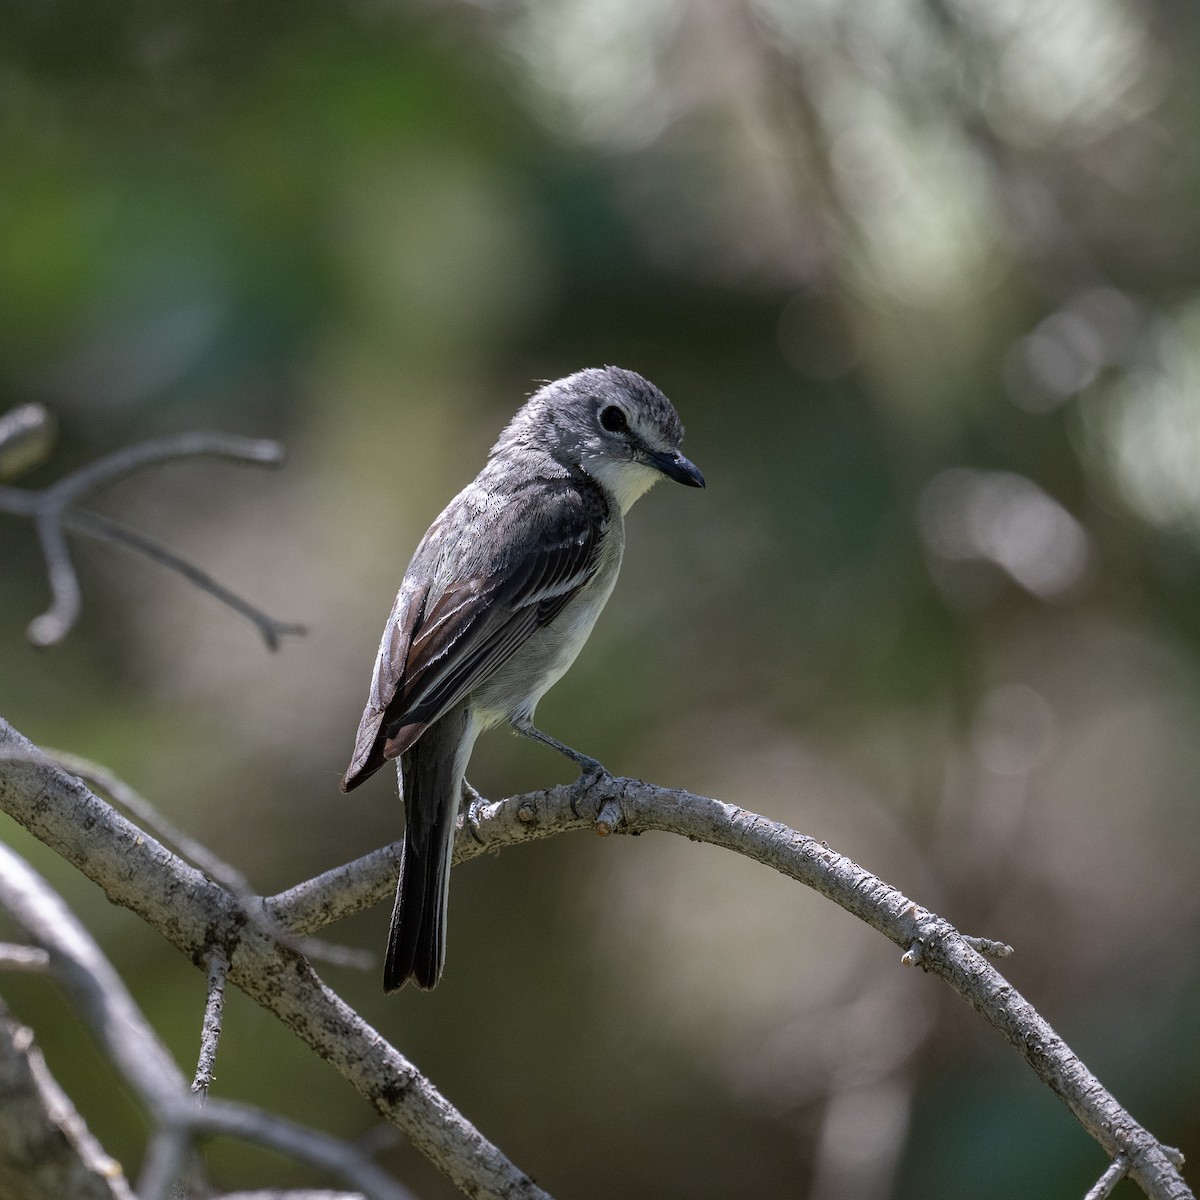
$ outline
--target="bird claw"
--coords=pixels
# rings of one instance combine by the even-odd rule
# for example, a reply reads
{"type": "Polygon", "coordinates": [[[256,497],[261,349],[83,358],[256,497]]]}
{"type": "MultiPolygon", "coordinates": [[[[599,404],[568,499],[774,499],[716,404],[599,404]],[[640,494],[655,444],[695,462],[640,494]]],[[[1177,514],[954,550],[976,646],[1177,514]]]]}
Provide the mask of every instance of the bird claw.
{"type": "Polygon", "coordinates": [[[611,774],[605,766],[597,760],[583,755],[580,760],[581,773],[577,782],[587,780],[586,788],[590,788],[604,778],[611,778],[611,774]]]}
{"type": "Polygon", "coordinates": [[[611,774],[605,766],[596,759],[580,755],[578,761],[581,768],[580,774],[574,784],[569,806],[574,817],[578,819],[581,815],[578,809],[578,803],[579,799],[603,780],[612,778],[611,774]]]}
{"type": "Polygon", "coordinates": [[[463,792],[468,801],[467,807],[464,816],[464,823],[474,839],[481,846],[485,844],[483,839],[478,831],[479,823],[478,808],[485,803],[484,799],[478,791],[464,779],[463,784],[463,792]]]}

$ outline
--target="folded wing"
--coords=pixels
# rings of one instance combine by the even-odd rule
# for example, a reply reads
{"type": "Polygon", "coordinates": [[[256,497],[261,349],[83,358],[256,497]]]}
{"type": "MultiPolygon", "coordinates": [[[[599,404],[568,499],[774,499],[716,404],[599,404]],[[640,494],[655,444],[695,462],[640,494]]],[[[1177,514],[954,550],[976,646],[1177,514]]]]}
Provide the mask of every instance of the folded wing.
{"type": "MultiPolygon", "coordinates": [[[[436,592],[406,575],[380,645],[370,697],[360,723],[354,755],[341,785],[344,792],[352,789],[390,760],[404,753],[429,726],[494,673],[538,629],[551,623],[595,572],[608,512],[574,488],[540,505],[525,523],[510,520],[507,527],[527,530],[524,537],[496,537],[497,553],[472,557],[477,565],[469,575],[451,579],[436,592]]],[[[492,530],[478,530],[477,537],[493,536],[492,530]]]]}

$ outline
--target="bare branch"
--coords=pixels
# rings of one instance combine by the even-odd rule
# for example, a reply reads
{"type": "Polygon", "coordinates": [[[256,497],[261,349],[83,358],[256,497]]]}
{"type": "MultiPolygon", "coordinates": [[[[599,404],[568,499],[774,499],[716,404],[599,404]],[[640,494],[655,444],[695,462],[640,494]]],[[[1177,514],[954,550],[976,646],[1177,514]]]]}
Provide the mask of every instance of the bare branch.
{"type": "Polygon", "coordinates": [[[93,1031],[109,1059],[136,1092],[149,1113],[162,1113],[170,1120],[180,1105],[179,1072],[171,1057],[155,1035],[110,963],[55,891],[15,852],[0,842],[0,905],[50,955],[51,967],[72,1000],[74,1006],[93,1031]]]}
{"type": "Polygon", "coordinates": [[[37,512],[35,523],[44,558],[52,599],[50,607],[30,623],[27,630],[29,640],[39,646],[48,646],[62,639],[78,619],[82,604],[80,586],[56,509],[37,512]]]}
{"type": "Polygon", "coordinates": [[[0,945],[0,970],[17,972],[44,973],[50,966],[49,956],[45,950],[35,947],[5,943],[0,945]]]}
{"type": "Polygon", "coordinates": [[[275,937],[309,958],[358,969],[369,969],[374,963],[372,956],[354,948],[337,946],[311,938],[296,938],[265,911],[261,899],[243,873],[221,859],[204,845],[181,830],[129,784],[105,766],[77,754],[48,747],[39,747],[30,752],[0,747],[0,761],[52,761],[95,786],[150,831],[231,892],[241,905],[246,920],[260,925],[268,935],[275,937]]]}
{"type": "Polygon", "coordinates": [[[87,510],[68,508],[62,512],[62,522],[75,531],[97,539],[124,546],[181,575],[197,587],[248,619],[260,632],[269,650],[277,651],[283,636],[303,636],[308,630],[299,623],[285,622],[273,617],[221,584],[205,571],[142,534],[108,517],[87,510]]]}
{"type": "MultiPolygon", "coordinates": [[[[263,905],[284,927],[296,933],[309,933],[385,900],[393,893],[401,862],[402,842],[397,841],[350,862],[334,868],[267,899],[263,905]]],[[[454,863],[474,857],[460,834],[455,840],[454,863]]],[[[588,818],[580,816],[577,828],[587,828],[588,818]]]]}
{"type": "MultiPolygon", "coordinates": [[[[103,888],[111,901],[129,907],[199,965],[213,943],[230,947],[229,980],[275,1014],[339,1072],[468,1195],[509,1200],[548,1200],[548,1195],[489,1142],[407,1060],[318,978],[306,961],[263,930],[247,922],[237,900],[90,792],[84,784],[48,760],[35,758],[37,749],[0,718],[0,746],[26,757],[0,771],[0,807],[103,888]]],[[[204,1111],[206,1120],[216,1106],[211,1102],[204,1111]]]]}
{"type": "Polygon", "coordinates": [[[85,496],[148,467],[176,459],[200,457],[214,457],[268,466],[281,465],[287,456],[284,448],[276,441],[209,432],[188,432],[137,443],[105,456],[71,473],[42,493],[49,498],[46,506],[62,509],[85,496]]]}
{"type": "Polygon", "coordinates": [[[74,1200],[135,1200],[119,1164],[106,1153],[91,1134],[71,1102],[52,1077],[34,1041],[32,1031],[17,1022],[0,1005],[0,1194],[7,1200],[44,1200],[48,1197],[70,1197],[74,1200]]]}
{"type": "Polygon", "coordinates": [[[202,1026],[200,1053],[191,1091],[203,1099],[207,1097],[214,1075],[215,1062],[222,1026],[224,994],[229,964],[227,955],[221,947],[213,947],[208,956],[207,973],[207,997],[202,1026]]]}
{"type": "MultiPolygon", "coordinates": [[[[49,952],[52,968],[110,1060],[135,1091],[154,1127],[138,1189],[140,1200],[162,1200],[182,1173],[195,1136],[225,1135],[255,1141],[339,1176],[374,1200],[411,1200],[410,1195],[356,1147],[248,1106],[222,1101],[199,1105],[188,1091],[185,1079],[98,946],[50,886],[15,852],[0,842],[0,905],[49,952]]],[[[31,770],[32,764],[10,770],[31,770]]]]}
{"type": "MultiPolygon", "coordinates": [[[[810,887],[851,912],[906,950],[906,960],[944,979],[1020,1052],[1035,1072],[1065,1102],[1090,1135],[1111,1154],[1127,1153],[1130,1175],[1149,1196],[1178,1199],[1193,1195],[1179,1175],[1173,1152],[1136,1123],[1035,1010],[982,956],[955,928],[828,847],[781,824],[722,802],[629,779],[609,778],[592,785],[583,796],[571,786],[474,806],[470,832],[461,823],[455,845],[456,863],[505,847],[592,825],[596,813],[613,830],[631,833],[660,829],[736,851],[810,887]]],[[[289,928],[307,931],[392,895],[398,843],[345,865],[269,899],[266,906],[289,928]]],[[[992,954],[1001,944],[982,940],[992,954]]]]}
{"type": "Polygon", "coordinates": [[[193,1126],[209,1135],[226,1134],[258,1143],[295,1159],[334,1173],[375,1200],[412,1200],[412,1193],[398,1184],[352,1144],[320,1133],[277,1116],[240,1104],[224,1102],[209,1105],[197,1111],[193,1126]]]}
{"type": "Polygon", "coordinates": [[[1083,1200],[1105,1200],[1128,1171],[1128,1161],[1124,1155],[1118,1155],[1112,1162],[1097,1182],[1087,1193],[1083,1200]]]}
{"type": "MultiPolygon", "coordinates": [[[[628,779],[606,778],[583,789],[565,786],[474,807],[471,830],[461,823],[455,847],[458,862],[510,845],[590,826],[607,804],[616,803],[621,832],[667,831],[736,851],[818,891],[904,948],[918,946],[923,968],[942,977],[1009,1041],[1110,1155],[1127,1154],[1130,1175],[1152,1200],[1180,1200],[1191,1195],[1170,1152],[1134,1121],[1023,997],[949,924],[827,846],[776,822],[719,801],[628,779]]],[[[243,926],[231,952],[230,979],[279,1016],[400,1127],[469,1195],[517,1197],[545,1196],[441,1098],[417,1071],[286,950],[253,926],[243,926]]],[[[0,776],[0,806],[101,885],[111,899],[139,913],[198,962],[212,937],[238,920],[235,902],[54,767],[29,763],[0,776]]],[[[341,915],[392,894],[395,847],[389,847],[267,901],[268,910],[292,929],[314,929],[332,914],[341,915]],[[336,895],[342,884],[354,895],[350,905],[336,895]]],[[[0,741],[26,742],[0,722],[0,741]]]]}
{"type": "Polygon", "coordinates": [[[0,418],[0,479],[10,479],[45,460],[53,446],[55,438],[55,422],[48,410],[40,404],[30,403],[11,409],[0,418]]]}
{"type": "MultiPolygon", "coordinates": [[[[104,516],[72,507],[76,501],[124,477],[170,460],[208,456],[264,465],[281,464],[286,454],[278,442],[216,433],[194,432],[147,441],[127,447],[72,472],[41,492],[0,486],[0,511],[33,519],[43,551],[52,598],[50,608],[31,622],[26,635],[36,645],[49,646],[63,639],[77,621],[82,605],[80,586],[64,536],[64,525],[91,537],[125,546],[175,571],[253,623],[271,651],[278,648],[282,636],[303,634],[303,626],[275,619],[224,586],[201,569],[142,534],[104,516]]],[[[0,478],[14,474],[45,454],[53,438],[53,424],[41,406],[29,405],[11,411],[0,420],[0,478]]]]}

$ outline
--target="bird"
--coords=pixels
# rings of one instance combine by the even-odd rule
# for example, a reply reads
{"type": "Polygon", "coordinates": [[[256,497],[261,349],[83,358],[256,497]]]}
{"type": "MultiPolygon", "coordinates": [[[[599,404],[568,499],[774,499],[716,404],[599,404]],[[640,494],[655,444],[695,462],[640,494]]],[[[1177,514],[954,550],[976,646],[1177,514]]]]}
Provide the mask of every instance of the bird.
{"type": "Polygon", "coordinates": [[[684,428],[672,403],[654,384],[631,370],[609,366],[583,370],[546,384],[532,394],[500,434],[478,476],[436,517],[412,556],[383,632],[350,763],[340,784],[344,793],[357,787],[396,757],[406,825],[384,967],[384,991],[395,992],[410,979],[422,990],[435,988],[445,966],[449,865],[467,765],[479,733],[507,722],[514,731],[557,750],[579,765],[582,778],[607,776],[605,766],[539,730],[532,722],[538,701],[575,661],[613,589],[624,550],[624,517],[637,499],[662,477],[703,489],[703,475],[680,451],[684,428]]]}

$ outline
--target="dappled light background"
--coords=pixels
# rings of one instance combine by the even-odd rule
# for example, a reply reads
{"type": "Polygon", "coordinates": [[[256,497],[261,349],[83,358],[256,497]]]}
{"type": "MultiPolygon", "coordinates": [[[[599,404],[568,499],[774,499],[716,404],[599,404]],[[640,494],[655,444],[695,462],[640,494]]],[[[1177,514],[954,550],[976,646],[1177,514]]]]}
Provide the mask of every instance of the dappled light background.
{"type": "MultiPolygon", "coordinates": [[[[33,740],[101,760],[269,892],[398,837],[402,819],[388,772],[349,798],[338,793],[383,622],[413,546],[536,381],[610,362],[646,373],[675,400],[708,491],[660,486],[632,512],[623,578],[584,654],[538,710],[543,728],[624,773],[721,797],[823,839],[968,931],[1016,945],[1005,971],[1139,1120],[1200,1163],[1200,89],[1200,18],[1166,0],[617,0],[151,6],[17,0],[0,7],[0,405],[42,400],[59,419],[54,455],[19,481],[33,486],[136,438],[200,427],[280,438],[291,458],[278,473],[211,462],[176,464],[116,485],[96,501],[308,633],[268,655],[250,625],[176,578],[115,548],[78,544],[85,616],[63,645],[37,653],[23,635],[49,598],[32,529],[0,520],[0,703],[33,740]]],[[[1011,1051],[940,983],[900,966],[898,950],[823,900],[732,855],[658,835],[602,842],[580,834],[470,863],[454,873],[447,975],[436,993],[382,997],[376,975],[329,968],[327,978],[524,1169],[561,1197],[810,1197],[814,1200],[1083,1195],[1105,1157],[1011,1051]]],[[[376,1125],[370,1108],[272,1019],[231,994],[214,1089],[355,1138],[376,1125]]],[[[195,1062],[203,979],[169,947],[6,822],[4,828],[95,929],[186,1070],[195,1062]]],[[[136,1169],[143,1125],[47,981],[0,980],[108,1148],[136,1169]]],[[[490,797],[565,781],[568,763],[499,731],[479,741],[470,777],[490,797]]],[[[226,1189],[312,1180],[267,1153],[216,1143],[212,1175],[226,1189]]],[[[380,1159],[430,1200],[452,1190],[399,1138],[380,1159]]],[[[328,932],[379,952],[388,914],[378,908],[328,932]]]]}

